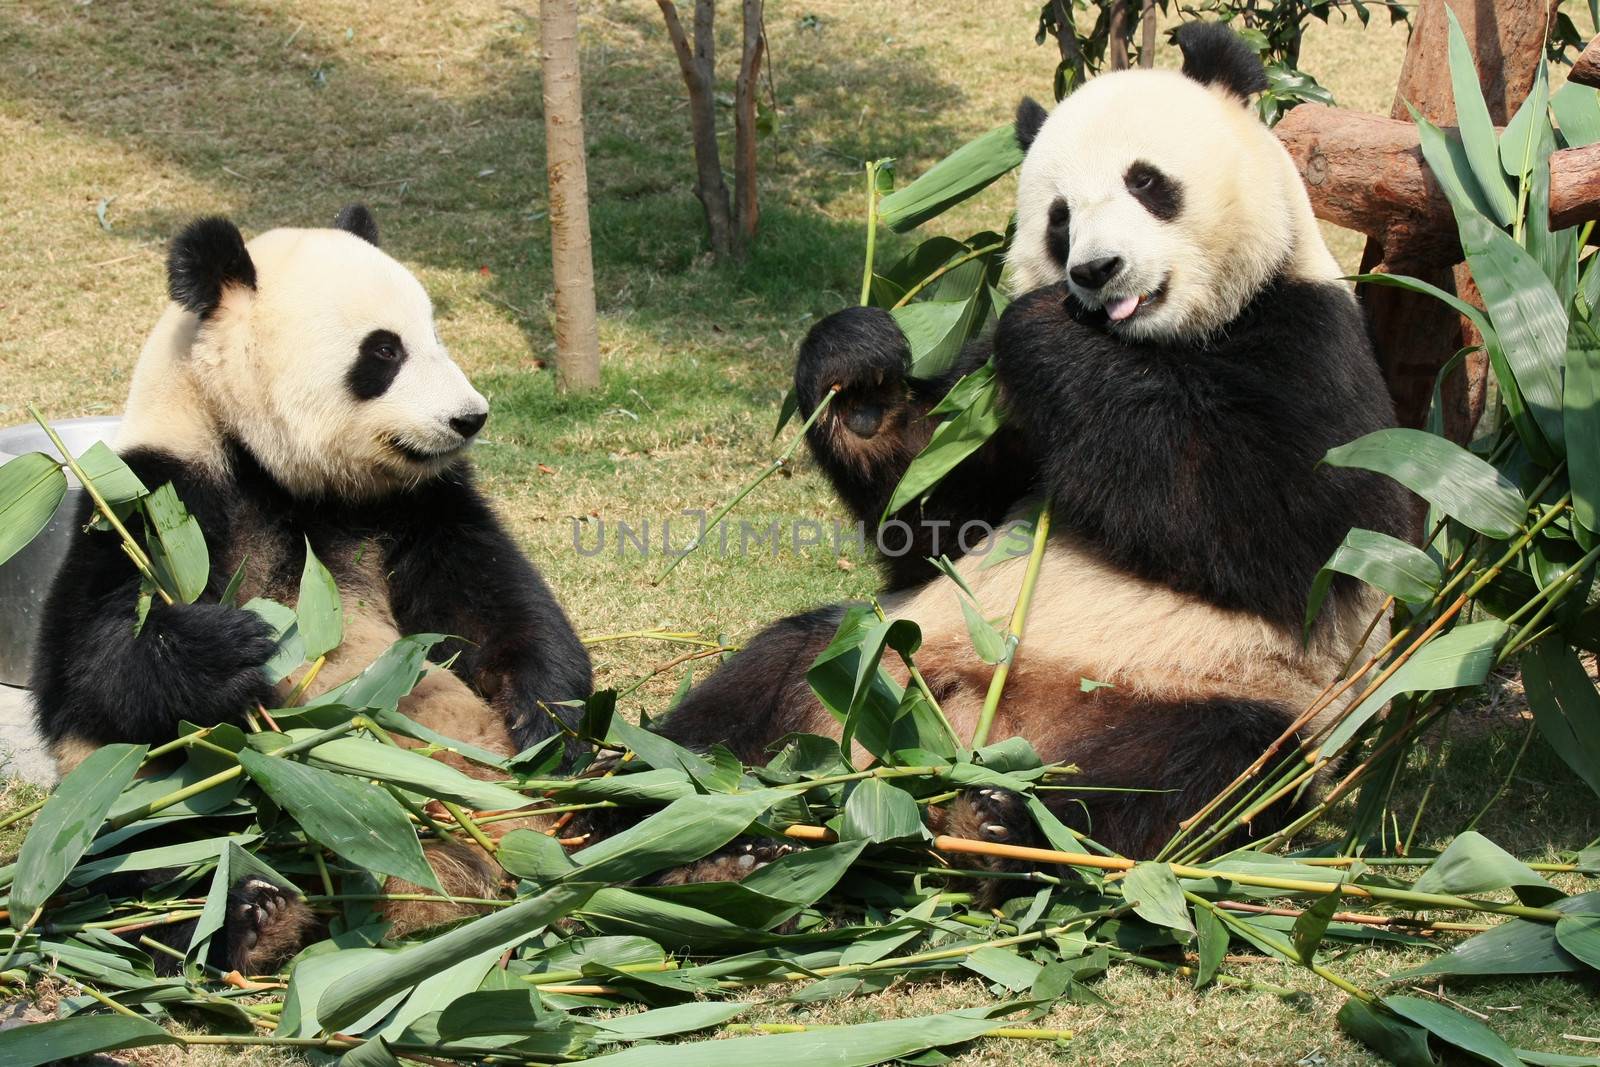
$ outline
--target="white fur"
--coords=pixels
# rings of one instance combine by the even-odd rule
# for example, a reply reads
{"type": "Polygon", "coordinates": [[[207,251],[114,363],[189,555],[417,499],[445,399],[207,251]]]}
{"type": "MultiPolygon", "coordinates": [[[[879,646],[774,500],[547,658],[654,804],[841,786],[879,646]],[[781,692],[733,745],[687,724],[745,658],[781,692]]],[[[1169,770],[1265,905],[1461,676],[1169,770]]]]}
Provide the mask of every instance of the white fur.
{"type": "Polygon", "coordinates": [[[377,247],[340,230],[279,228],[260,235],[246,245],[258,276],[256,287],[230,286],[216,311],[205,321],[170,303],[141,351],[117,448],[156,447],[224,473],[226,436],[239,438],[279,482],[296,494],[371,498],[439,471],[470,443],[448,424],[451,418],[487,411],[487,404],[450,357],[435,331],[431,301],[414,275],[377,247]],[[378,328],[394,332],[404,343],[407,358],[386,393],[371,400],[356,400],[344,382],[364,337],[378,328]],[[420,463],[395,449],[395,441],[433,457],[420,463]]]}
{"type": "Polygon", "coordinates": [[[1075,296],[1095,308],[1116,297],[1147,295],[1164,286],[1164,298],[1115,328],[1131,339],[1203,339],[1228,323],[1277,272],[1305,280],[1334,280],[1340,273],[1316,226],[1306,192],[1288,154],[1240,97],[1206,87],[1174,71],[1132,70],[1098,76],[1062,101],[1041,127],[1021,166],[1017,200],[1017,232],[1008,258],[1012,291],[1022,292],[1064,280],[1070,267],[1106,256],[1121,256],[1125,266],[1102,292],[1086,292],[1071,282],[1075,296]],[[1182,184],[1182,211],[1172,222],[1159,221],[1125,189],[1124,174],[1135,161],[1146,162],[1182,184]],[[1070,207],[1069,263],[1063,268],[1050,257],[1046,245],[1049,209],[1059,195],[1070,207]]]}

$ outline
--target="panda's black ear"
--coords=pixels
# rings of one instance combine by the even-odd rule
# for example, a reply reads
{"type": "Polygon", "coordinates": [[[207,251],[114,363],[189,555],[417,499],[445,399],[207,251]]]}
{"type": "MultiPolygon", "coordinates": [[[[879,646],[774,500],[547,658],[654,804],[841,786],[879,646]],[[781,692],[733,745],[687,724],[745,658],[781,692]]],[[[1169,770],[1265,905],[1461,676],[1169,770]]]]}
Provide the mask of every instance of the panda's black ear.
{"type": "Polygon", "coordinates": [[[335,219],[334,228],[348,232],[375,246],[379,246],[379,233],[377,223],[368,208],[362,204],[350,204],[341,209],[335,219]]]}
{"type": "Polygon", "coordinates": [[[198,219],[189,224],[172,242],[167,258],[168,290],[171,299],[189,311],[206,319],[217,307],[227,286],[238,285],[254,289],[256,285],[256,272],[239,228],[227,218],[214,216],[198,219]]]}
{"type": "Polygon", "coordinates": [[[1031,146],[1048,115],[1045,109],[1031,97],[1024,97],[1018,106],[1014,123],[1014,134],[1019,145],[1025,153],[1031,146]]]}
{"type": "Polygon", "coordinates": [[[1190,22],[1179,27],[1172,37],[1183,55],[1182,74],[1202,84],[1221,88],[1247,101],[1250,95],[1268,89],[1268,81],[1264,65],[1255,50],[1241,37],[1225,24],[1214,22],[1190,22]]]}

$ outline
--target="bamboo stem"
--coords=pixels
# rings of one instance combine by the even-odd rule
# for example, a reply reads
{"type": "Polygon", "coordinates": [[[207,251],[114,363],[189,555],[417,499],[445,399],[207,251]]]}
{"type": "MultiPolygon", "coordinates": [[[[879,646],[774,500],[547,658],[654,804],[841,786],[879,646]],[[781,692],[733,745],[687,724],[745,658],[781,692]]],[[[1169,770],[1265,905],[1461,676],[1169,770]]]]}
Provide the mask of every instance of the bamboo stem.
{"type": "Polygon", "coordinates": [[[995,667],[970,747],[974,749],[982,748],[986,744],[1012,664],[1015,660],[1024,634],[1026,619],[1040,571],[1050,526],[1050,501],[1046,500],[1040,509],[1034,532],[1034,538],[1019,594],[1008,626],[1007,641],[1007,657],[995,667]]]}

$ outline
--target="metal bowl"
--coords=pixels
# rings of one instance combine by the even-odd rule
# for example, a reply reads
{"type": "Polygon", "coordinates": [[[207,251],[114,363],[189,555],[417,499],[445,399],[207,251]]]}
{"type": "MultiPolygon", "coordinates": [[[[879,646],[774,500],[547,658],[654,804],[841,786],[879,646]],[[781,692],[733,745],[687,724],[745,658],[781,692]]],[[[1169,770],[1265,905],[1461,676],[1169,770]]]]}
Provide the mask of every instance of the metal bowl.
{"type": "MultiPolygon", "coordinates": [[[[68,471],[69,488],[64,499],[48,526],[30,543],[0,567],[0,685],[27,686],[46,595],[73,538],[83,535],[74,520],[84,490],[68,471]]],[[[110,443],[121,420],[119,416],[98,416],[52,422],[53,427],[75,456],[99,441],[110,443]]],[[[41,451],[56,458],[56,449],[35,423],[0,429],[0,464],[26,452],[41,451]]]]}

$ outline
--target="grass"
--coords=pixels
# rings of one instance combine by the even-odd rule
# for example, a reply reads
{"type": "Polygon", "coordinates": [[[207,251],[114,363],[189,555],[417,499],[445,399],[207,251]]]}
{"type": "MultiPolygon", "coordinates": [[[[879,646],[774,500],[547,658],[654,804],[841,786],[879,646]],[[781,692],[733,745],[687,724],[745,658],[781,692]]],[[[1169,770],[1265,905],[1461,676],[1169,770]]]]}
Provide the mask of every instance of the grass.
{"type": "MultiPolygon", "coordinates": [[[[667,627],[742,638],[780,614],[869,592],[876,582],[868,559],[827,544],[739,560],[704,550],[655,587],[663,558],[574,551],[574,520],[592,549],[595,519],[637,527],[727,499],[777,452],[769,436],[798,341],[813,318],[853,301],[861,270],[861,160],[891,155],[912,176],[964,139],[1007,119],[1022,92],[1047,98],[1054,55],[1031,41],[1038,0],[909,5],[895,0],[825,0],[768,6],[779,129],[761,145],[762,236],[748,265],[720,267],[704,257],[680,81],[654,6],[637,2],[585,4],[582,42],[604,387],[592,396],[564,397],[553,386],[537,23],[521,9],[486,0],[440,5],[341,0],[182,6],[142,0],[111,4],[27,1],[0,6],[0,141],[6,144],[0,206],[0,423],[22,422],[27,400],[57,419],[118,410],[141,342],[163,303],[162,244],[189,216],[223,211],[251,233],[276,225],[324,225],[346,201],[372,205],[390,251],[414,268],[437,301],[440,333],[495,408],[477,457],[488,489],[585,634],[667,627]]],[[[1236,972],[1315,992],[1303,1005],[1259,994],[1193,990],[1181,981],[1118,967],[1096,988],[1106,1002],[1060,1006],[1044,1024],[1079,1031],[1068,1050],[999,1042],[976,1045],[955,1063],[1238,1063],[1369,1064],[1377,1061],[1335,1028],[1336,999],[1315,977],[1269,960],[1234,964],[1236,972]]],[[[1600,835],[1593,801],[1544,747],[1535,746],[1480,830],[1533,859],[1600,835]]],[[[1560,1034],[1600,1035],[1594,984],[1542,980],[1450,985],[1444,994],[1486,1015],[1515,1044],[1571,1053],[1595,1051],[1560,1034]]],[[[1465,719],[1438,752],[1445,779],[1422,824],[1427,843],[1449,839],[1509,773],[1523,726],[1511,699],[1465,719]]],[[[1311,30],[1303,61],[1348,107],[1387,112],[1404,48],[1404,30],[1336,24],[1311,30]]],[[[797,1012],[768,1008],[767,1019],[844,1023],[975,1003],[989,996],[977,981],[898,987],[877,997],[797,1012]]],[[[750,498],[738,515],[752,523],[816,521],[827,531],[841,511],[821,474],[803,460],[750,498]]],[[[673,655],[671,648],[623,642],[597,649],[601,684],[624,684],[673,655]]],[[[937,223],[960,235],[1003,220],[1011,189],[1005,181],[937,223]]],[[[1418,962],[1414,950],[1353,952],[1334,965],[1368,984],[1418,962]]],[[[676,671],[643,688],[627,710],[657,709],[681,677],[676,671]]],[[[1329,231],[1337,255],[1353,269],[1361,244],[1355,235],[1329,231]]],[[[25,803],[26,787],[8,786],[0,811],[25,803]]],[[[1428,767],[1419,765],[1406,804],[1420,796],[1428,767]]],[[[893,237],[879,246],[886,260],[911,242],[893,237]]],[[[734,56],[731,33],[721,41],[725,71],[734,56]]],[[[0,856],[15,851],[16,834],[0,837],[0,856]]],[[[186,1063],[222,1062],[196,1051],[186,1063]]]]}

